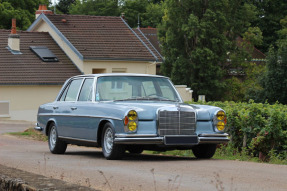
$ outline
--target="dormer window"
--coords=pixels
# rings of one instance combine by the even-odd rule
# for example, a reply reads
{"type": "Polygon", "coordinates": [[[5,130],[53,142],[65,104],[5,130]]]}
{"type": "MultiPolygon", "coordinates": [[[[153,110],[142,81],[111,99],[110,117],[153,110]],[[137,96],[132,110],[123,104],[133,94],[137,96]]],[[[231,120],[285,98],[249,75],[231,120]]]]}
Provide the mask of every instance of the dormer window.
{"type": "Polygon", "coordinates": [[[38,57],[42,59],[42,61],[47,62],[57,62],[59,61],[57,57],[55,56],[51,50],[50,50],[45,46],[30,46],[30,48],[38,57]]]}

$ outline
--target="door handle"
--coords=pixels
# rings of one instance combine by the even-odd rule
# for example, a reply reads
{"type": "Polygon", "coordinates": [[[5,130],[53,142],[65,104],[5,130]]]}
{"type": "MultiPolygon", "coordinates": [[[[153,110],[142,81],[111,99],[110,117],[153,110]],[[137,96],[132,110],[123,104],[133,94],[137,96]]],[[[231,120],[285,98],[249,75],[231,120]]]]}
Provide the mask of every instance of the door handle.
{"type": "Polygon", "coordinates": [[[60,107],[54,106],[53,109],[55,110],[59,108],[60,107]]]}
{"type": "Polygon", "coordinates": [[[76,107],[71,107],[71,110],[76,110],[78,108],[76,107]]]}

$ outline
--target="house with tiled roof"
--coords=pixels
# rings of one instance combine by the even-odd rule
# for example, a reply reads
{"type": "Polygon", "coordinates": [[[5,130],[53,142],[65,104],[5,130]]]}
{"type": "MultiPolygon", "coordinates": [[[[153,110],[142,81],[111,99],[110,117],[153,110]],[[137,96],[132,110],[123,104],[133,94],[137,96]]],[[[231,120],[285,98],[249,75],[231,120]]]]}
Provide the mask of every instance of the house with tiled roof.
{"type": "Polygon", "coordinates": [[[38,106],[55,98],[62,85],[66,79],[72,76],[81,74],[81,72],[72,62],[61,48],[57,44],[47,32],[34,32],[16,31],[14,26],[12,33],[8,30],[0,30],[0,119],[10,119],[35,121],[38,106]],[[44,60],[39,57],[39,55],[32,51],[33,48],[48,51],[54,56],[54,60],[44,60]]]}
{"type": "Polygon", "coordinates": [[[84,74],[93,73],[128,72],[126,73],[141,73],[156,74],[156,65],[162,62],[162,57],[157,51],[141,34],[131,29],[124,19],[121,17],[99,16],[79,15],[63,15],[45,14],[41,13],[37,18],[33,24],[29,27],[28,31],[33,32],[48,32],[73,62],[84,74]]]}
{"type": "Polygon", "coordinates": [[[131,29],[122,17],[93,16],[77,15],[55,15],[40,4],[39,9],[36,13],[36,19],[27,31],[16,31],[16,27],[14,24],[11,30],[0,30],[0,119],[6,119],[36,121],[36,117],[38,106],[44,103],[53,101],[57,95],[62,85],[66,79],[74,75],[96,73],[111,73],[116,72],[137,73],[156,74],[156,66],[164,60],[161,55],[149,41],[140,31],[131,29]]]}

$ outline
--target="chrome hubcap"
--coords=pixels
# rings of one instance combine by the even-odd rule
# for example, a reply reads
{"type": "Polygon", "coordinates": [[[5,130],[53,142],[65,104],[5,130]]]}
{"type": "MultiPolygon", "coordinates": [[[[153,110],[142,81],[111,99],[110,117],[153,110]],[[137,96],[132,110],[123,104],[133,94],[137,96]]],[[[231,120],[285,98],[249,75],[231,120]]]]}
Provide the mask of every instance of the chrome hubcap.
{"type": "Polygon", "coordinates": [[[105,133],[104,140],[104,144],[105,150],[108,154],[109,153],[112,151],[113,145],[113,133],[111,129],[109,128],[108,128],[105,133]]]}
{"type": "Polygon", "coordinates": [[[50,140],[49,138],[50,142],[50,146],[53,151],[54,148],[56,143],[56,139],[57,135],[56,132],[55,127],[52,127],[50,134],[50,140]]]}

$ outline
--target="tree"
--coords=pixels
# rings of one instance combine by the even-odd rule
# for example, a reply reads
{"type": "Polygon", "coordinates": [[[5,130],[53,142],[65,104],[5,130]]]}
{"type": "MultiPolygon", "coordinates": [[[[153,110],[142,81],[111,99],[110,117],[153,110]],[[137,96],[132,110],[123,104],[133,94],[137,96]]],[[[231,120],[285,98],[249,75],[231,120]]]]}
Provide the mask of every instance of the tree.
{"type": "Polygon", "coordinates": [[[0,1],[0,18],[1,22],[0,24],[0,28],[9,29],[11,28],[11,20],[12,18],[16,18],[17,22],[17,28],[22,30],[26,30],[31,24],[35,19],[35,13],[38,8],[39,4],[44,4],[49,5],[49,0],[19,0],[15,1],[11,0],[4,0],[0,1]]]}
{"type": "Polygon", "coordinates": [[[102,0],[104,1],[85,0],[87,1],[76,0],[71,6],[70,10],[69,11],[70,14],[87,15],[107,16],[120,16],[120,13],[118,5],[118,1],[102,0]]]}
{"type": "Polygon", "coordinates": [[[245,32],[250,26],[250,22],[255,16],[255,7],[242,1],[234,0],[228,0],[224,1],[218,0],[206,0],[202,1],[194,0],[166,0],[164,3],[164,15],[162,24],[159,28],[159,35],[162,46],[162,52],[166,59],[162,68],[164,74],[171,77],[174,83],[179,84],[185,84],[192,87],[196,96],[202,94],[206,95],[208,100],[218,100],[222,99],[226,86],[224,79],[227,73],[226,62],[228,52],[232,53],[241,51],[237,46],[235,39],[241,34],[245,32]]]}
{"type": "Polygon", "coordinates": [[[56,6],[56,8],[64,14],[68,14],[69,12],[69,10],[72,4],[76,2],[76,0],[60,0],[56,6]]]}
{"type": "Polygon", "coordinates": [[[125,17],[125,18],[130,26],[133,28],[138,26],[138,17],[140,17],[140,21],[142,24],[143,20],[143,15],[146,11],[146,7],[148,6],[148,0],[125,0],[123,5],[121,8],[121,13],[124,13],[125,17]]]}
{"type": "Polygon", "coordinates": [[[279,37],[276,31],[280,30],[281,26],[280,24],[280,20],[284,18],[287,14],[287,1],[277,0],[253,0],[253,4],[258,8],[259,14],[257,18],[254,22],[253,25],[258,26],[261,30],[263,34],[263,43],[262,45],[258,47],[262,52],[268,52],[268,48],[272,45],[274,47],[276,42],[279,37]]]}
{"type": "Polygon", "coordinates": [[[262,96],[260,101],[264,101],[266,99],[272,103],[278,101],[283,104],[287,104],[287,77],[286,79],[287,73],[287,17],[283,18],[285,19],[281,19],[280,23],[283,28],[277,32],[279,38],[276,42],[276,47],[272,46],[269,50],[267,60],[267,70],[265,75],[262,81],[263,90],[260,95],[262,96]]]}

